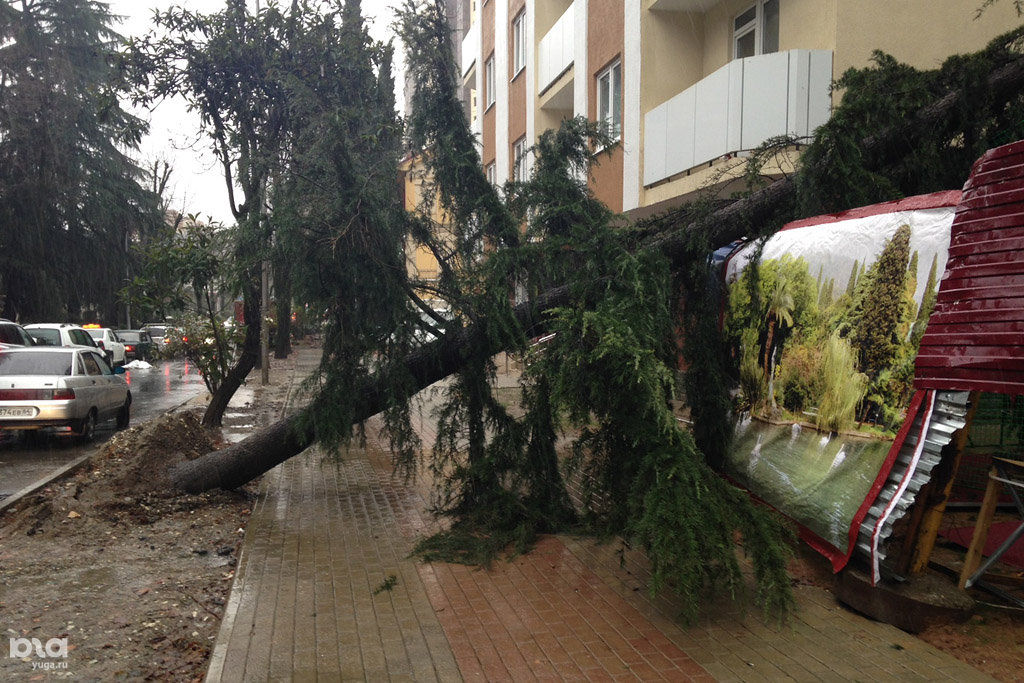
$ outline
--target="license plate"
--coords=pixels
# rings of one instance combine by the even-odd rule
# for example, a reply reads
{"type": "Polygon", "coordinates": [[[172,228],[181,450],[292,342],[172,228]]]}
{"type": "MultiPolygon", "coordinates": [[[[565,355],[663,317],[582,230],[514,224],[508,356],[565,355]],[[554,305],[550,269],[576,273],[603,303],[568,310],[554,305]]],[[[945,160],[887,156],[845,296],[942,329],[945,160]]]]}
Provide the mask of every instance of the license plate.
{"type": "Polygon", "coordinates": [[[27,418],[34,417],[36,413],[36,409],[32,407],[0,407],[0,418],[27,418]]]}

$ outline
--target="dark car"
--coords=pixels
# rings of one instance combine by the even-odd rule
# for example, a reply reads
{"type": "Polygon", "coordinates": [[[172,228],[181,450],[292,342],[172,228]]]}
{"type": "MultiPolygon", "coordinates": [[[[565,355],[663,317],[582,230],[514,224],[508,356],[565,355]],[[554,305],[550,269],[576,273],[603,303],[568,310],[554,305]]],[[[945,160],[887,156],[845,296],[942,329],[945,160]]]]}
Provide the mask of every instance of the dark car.
{"type": "Polygon", "coordinates": [[[127,363],[135,359],[147,361],[153,356],[153,342],[148,332],[144,330],[117,330],[116,335],[125,345],[126,359],[127,363]]]}
{"type": "Polygon", "coordinates": [[[18,324],[6,319],[0,318],[0,345],[25,346],[34,346],[35,342],[28,332],[18,324]]]}

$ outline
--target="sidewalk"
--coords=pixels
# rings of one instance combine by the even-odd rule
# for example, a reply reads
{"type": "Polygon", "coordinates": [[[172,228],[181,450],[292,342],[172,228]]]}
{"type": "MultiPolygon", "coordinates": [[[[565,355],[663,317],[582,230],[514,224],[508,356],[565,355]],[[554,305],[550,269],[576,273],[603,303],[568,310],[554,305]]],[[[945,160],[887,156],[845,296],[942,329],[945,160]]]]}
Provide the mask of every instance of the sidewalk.
{"type": "MultiPolygon", "coordinates": [[[[440,563],[425,564],[407,558],[414,541],[431,528],[421,485],[407,486],[392,476],[386,445],[377,438],[378,424],[369,424],[366,447],[331,456],[313,448],[266,474],[245,538],[238,571],[208,671],[208,681],[269,680],[669,680],[673,681],[990,680],[980,672],[892,627],[864,619],[838,606],[827,592],[809,586],[797,586],[798,613],[786,626],[766,625],[754,608],[744,613],[723,600],[723,608],[691,628],[679,625],[670,599],[648,600],[641,561],[628,556],[622,564],[616,545],[563,536],[544,538],[531,554],[494,565],[490,571],[440,563]]],[[[299,356],[293,386],[310,367],[308,358],[299,356]]]]}

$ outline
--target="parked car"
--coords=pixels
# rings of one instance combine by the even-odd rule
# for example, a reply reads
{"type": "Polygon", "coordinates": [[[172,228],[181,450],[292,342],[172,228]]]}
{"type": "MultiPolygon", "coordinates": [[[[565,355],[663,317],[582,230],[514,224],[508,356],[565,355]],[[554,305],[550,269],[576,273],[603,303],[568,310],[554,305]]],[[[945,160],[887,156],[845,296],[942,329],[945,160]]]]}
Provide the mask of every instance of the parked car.
{"type": "Polygon", "coordinates": [[[85,442],[93,439],[97,423],[114,418],[118,430],[129,426],[132,399],[122,368],[111,369],[102,352],[94,348],[68,347],[38,347],[0,349],[0,430],[30,430],[47,429],[61,433],[76,435],[85,442]]]}
{"type": "Polygon", "coordinates": [[[142,329],[148,333],[152,339],[154,350],[154,355],[167,356],[171,354],[173,347],[173,343],[181,341],[181,332],[172,326],[160,323],[145,324],[142,329]]]}
{"type": "Polygon", "coordinates": [[[34,341],[27,331],[20,325],[9,320],[0,318],[0,345],[29,346],[35,345],[34,341]]]}
{"type": "Polygon", "coordinates": [[[126,360],[130,362],[137,359],[147,361],[153,356],[153,343],[149,334],[144,330],[117,330],[116,334],[125,346],[126,360]]]}
{"type": "Polygon", "coordinates": [[[99,348],[105,352],[109,363],[113,366],[123,365],[126,361],[126,351],[125,346],[120,340],[112,329],[108,328],[103,328],[92,325],[85,325],[83,327],[96,343],[99,348]]]}
{"type": "Polygon", "coordinates": [[[33,339],[37,345],[50,346],[84,346],[95,349],[99,347],[92,338],[84,329],[77,325],[66,323],[40,323],[27,325],[25,329],[33,339]]]}

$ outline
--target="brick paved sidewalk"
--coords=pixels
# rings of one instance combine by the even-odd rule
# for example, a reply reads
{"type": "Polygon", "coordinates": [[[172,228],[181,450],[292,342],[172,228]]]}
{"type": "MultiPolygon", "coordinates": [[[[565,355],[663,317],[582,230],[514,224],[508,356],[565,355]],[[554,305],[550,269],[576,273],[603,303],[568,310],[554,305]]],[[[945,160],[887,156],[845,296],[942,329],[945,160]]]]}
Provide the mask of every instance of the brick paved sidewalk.
{"type": "Polygon", "coordinates": [[[683,627],[672,619],[678,612],[670,599],[650,600],[643,586],[643,562],[627,553],[623,564],[616,546],[567,537],[545,537],[529,555],[496,564],[488,571],[441,563],[423,564],[407,558],[413,542],[431,526],[421,491],[390,476],[390,458],[370,426],[368,447],[328,456],[313,448],[267,474],[244,541],[241,561],[209,669],[208,680],[709,680],[775,681],[780,680],[989,680],[981,673],[897,629],[864,619],[837,606],[829,594],[811,587],[796,588],[800,611],[788,626],[767,626],[754,610],[745,614],[726,603],[692,627],[683,627]]]}

